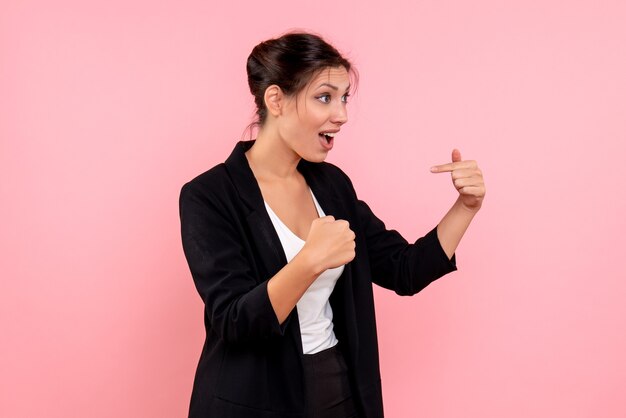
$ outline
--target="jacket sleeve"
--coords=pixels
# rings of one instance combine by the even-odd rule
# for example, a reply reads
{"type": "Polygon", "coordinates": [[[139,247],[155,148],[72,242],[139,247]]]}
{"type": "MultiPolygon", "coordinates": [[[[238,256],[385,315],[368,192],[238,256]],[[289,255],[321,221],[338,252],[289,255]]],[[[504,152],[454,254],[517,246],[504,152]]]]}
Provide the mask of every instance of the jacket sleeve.
{"type": "Polygon", "coordinates": [[[196,288],[205,304],[206,320],[210,321],[210,327],[225,341],[233,343],[284,335],[289,318],[280,325],[268,296],[267,285],[269,279],[260,283],[254,274],[246,257],[241,235],[225,208],[205,187],[200,187],[190,182],[182,187],[179,200],[179,210],[183,248],[196,288]]]}
{"type": "Polygon", "coordinates": [[[349,178],[344,174],[356,200],[358,220],[365,238],[372,276],[372,281],[381,287],[395,291],[398,295],[414,295],[420,291],[432,282],[450,272],[457,270],[455,253],[450,260],[438,241],[437,226],[413,243],[409,243],[399,232],[393,229],[388,230],[383,222],[373,212],[366,202],[359,199],[349,178]]]}

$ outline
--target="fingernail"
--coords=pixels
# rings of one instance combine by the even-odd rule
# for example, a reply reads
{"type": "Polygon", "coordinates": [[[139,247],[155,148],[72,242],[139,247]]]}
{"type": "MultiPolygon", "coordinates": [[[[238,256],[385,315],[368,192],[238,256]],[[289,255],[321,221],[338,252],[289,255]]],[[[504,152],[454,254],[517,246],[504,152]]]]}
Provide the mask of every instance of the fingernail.
{"type": "Polygon", "coordinates": [[[437,168],[433,166],[433,167],[430,168],[431,173],[432,172],[436,172],[437,170],[437,168]]]}

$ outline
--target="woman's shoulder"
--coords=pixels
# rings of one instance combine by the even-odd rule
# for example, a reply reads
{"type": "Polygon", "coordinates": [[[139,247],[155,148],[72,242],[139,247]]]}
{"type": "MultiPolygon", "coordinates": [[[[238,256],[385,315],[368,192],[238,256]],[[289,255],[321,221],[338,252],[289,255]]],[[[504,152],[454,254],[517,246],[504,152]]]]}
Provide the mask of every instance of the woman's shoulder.
{"type": "Polygon", "coordinates": [[[332,163],[324,161],[324,162],[318,164],[321,175],[327,176],[329,181],[333,181],[334,185],[338,181],[342,182],[344,187],[346,187],[351,190],[354,190],[353,184],[349,176],[343,169],[336,165],[332,163]]]}
{"type": "Polygon", "coordinates": [[[197,187],[210,186],[219,184],[224,181],[226,174],[227,176],[225,164],[222,162],[199,174],[192,178],[183,185],[183,187],[189,185],[192,187],[197,187]]]}
{"type": "Polygon", "coordinates": [[[224,163],[222,162],[199,174],[189,180],[182,185],[180,192],[181,198],[192,195],[219,195],[218,190],[224,187],[228,182],[228,174],[224,163]]]}

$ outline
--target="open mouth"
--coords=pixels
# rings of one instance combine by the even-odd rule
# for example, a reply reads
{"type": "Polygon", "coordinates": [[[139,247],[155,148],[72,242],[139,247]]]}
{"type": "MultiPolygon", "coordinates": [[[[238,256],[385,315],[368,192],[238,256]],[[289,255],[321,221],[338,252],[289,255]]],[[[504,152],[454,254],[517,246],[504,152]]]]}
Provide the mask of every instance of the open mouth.
{"type": "Polygon", "coordinates": [[[333,133],[320,133],[319,135],[323,137],[327,142],[328,143],[330,143],[333,138],[334,138],[335,134],[333,133]]]}

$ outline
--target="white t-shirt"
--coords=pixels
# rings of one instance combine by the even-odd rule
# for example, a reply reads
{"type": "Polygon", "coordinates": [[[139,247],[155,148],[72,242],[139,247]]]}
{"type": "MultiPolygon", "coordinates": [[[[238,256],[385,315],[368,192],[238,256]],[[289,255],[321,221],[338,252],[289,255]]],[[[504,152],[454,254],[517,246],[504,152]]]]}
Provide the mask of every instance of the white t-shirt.
{"type": "MultiPolygon", "coordinates": [[[[328,299],[344,269],[344,265],[334,268],[328,269],[321,273],[309,287],[296,305],[299,319],[303,349],[303,354],[313,354],[336,345],[338,341],[335,336],[333,329],[333,313],[328,299]]],[[[264,200],[267,211],[281,241],[288,262],[301,250],[305,243],[287,227],[264,200]]],[[[320,217],[326,216],[310,188],[309,189],[320,217]]]]}

